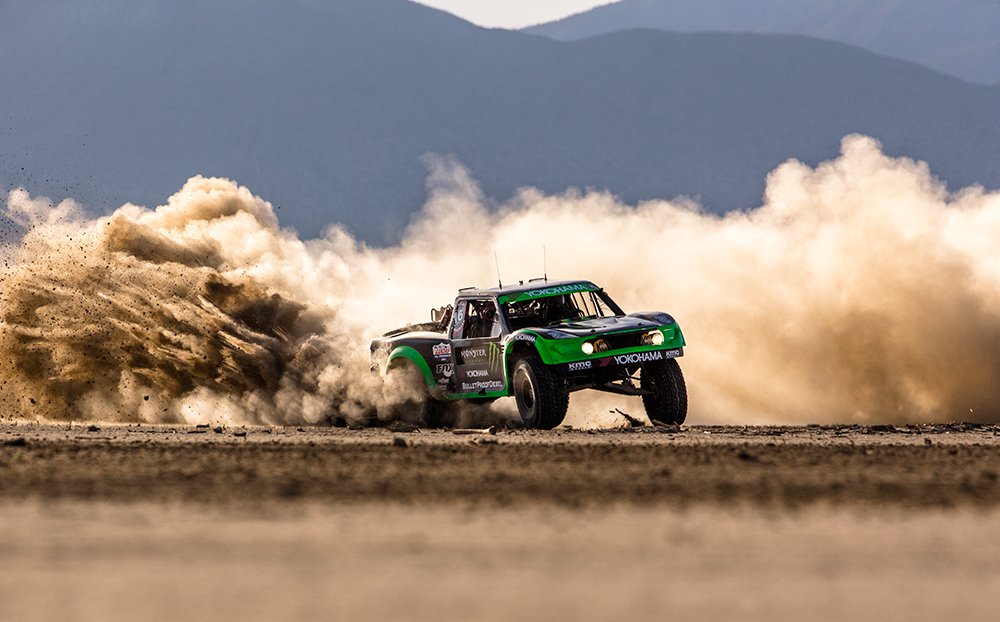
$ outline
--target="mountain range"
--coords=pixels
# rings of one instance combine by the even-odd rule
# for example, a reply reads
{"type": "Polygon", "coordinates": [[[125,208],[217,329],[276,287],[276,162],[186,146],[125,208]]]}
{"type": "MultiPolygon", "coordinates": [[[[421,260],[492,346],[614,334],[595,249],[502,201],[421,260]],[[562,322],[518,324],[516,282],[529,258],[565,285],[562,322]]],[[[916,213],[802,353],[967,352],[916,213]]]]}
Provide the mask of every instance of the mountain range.
{"type": "Polygon", "coordinates": [[[749,32],[767,34],[796,34],[856,45],[883,55],[913,61],[969,81],[989,84],[1000,82],[1000,0],[622,0],[556,21],[528,28],[526,32],[541,34],[560,40],[576,40],[617,31],[642,27],[678,32],[749,32]]]}
{"type": "Polygon", "coordinates": [[[1000,87],[971,84],[912,63],[887,58],[853,46],[799,36],[738,33],[684,34],[637,28],[564,43],[533,34],[481,28],[437,10],[398,0],[6,0],[0,7],[0,184],[58,198],[73,196],[96,212],[130,202],[156,206],[194,174],[232,177],[276,204],[281,220],[309,237],[338,222],[374,244],[394,241],[426,197],[424,154],[447,155],[466,165],[488,194],[502,200],[526,185],[554,193],[570,187],[607,189],[629,202],[680,195],[696,197],[715,213],[758,205],[767,173],[788,157],[814,163],[836,155],[842,136],[860,131],[882,141],[887,152],[927,160],[935,172],[955,187],[975,183],[1000,187],[1000,87]]]}

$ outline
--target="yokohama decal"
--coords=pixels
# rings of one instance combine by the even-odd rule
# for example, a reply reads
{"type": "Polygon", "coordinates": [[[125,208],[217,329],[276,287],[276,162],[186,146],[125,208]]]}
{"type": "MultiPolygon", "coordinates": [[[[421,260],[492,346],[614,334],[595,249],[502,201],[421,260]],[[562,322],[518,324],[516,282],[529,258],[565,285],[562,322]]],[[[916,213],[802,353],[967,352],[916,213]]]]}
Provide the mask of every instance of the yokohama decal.
{"type": "Polygon", "coordinates": [[[634,365],[665,360],[679,357],[683,355],[683,350],[679,348],[674,349],[649,351],[618,355],[598,360],[598,366],[603,367],[614,365],[634,365]]]}
{"type": "Polygon", "coordinates": [[[664,355],[662,351],[656,351],[652,352],[644,352],[621,355],[613,357],[615,363],[619,365],[634,364],[655,361],[659,361],[664,359],[664,355]]]}

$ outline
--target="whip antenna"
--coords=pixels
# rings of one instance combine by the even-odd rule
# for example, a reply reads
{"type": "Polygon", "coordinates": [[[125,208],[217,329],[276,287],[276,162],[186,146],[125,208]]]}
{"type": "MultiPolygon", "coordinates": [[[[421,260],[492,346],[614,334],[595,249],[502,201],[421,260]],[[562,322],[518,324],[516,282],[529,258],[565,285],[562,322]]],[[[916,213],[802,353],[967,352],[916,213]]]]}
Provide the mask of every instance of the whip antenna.
{"type": "Polygon", "coordinates": [[[543,243],[543,277],[545,282],[547,282],[547,254],[546,247],[543,243]]]}
{"type": "Polygon", "coordinates": [[[502,280],[501,280],[499,264],[496,251],[493,251],[496,268],[498,280],[498,285],[502,290],[502,280]]]}

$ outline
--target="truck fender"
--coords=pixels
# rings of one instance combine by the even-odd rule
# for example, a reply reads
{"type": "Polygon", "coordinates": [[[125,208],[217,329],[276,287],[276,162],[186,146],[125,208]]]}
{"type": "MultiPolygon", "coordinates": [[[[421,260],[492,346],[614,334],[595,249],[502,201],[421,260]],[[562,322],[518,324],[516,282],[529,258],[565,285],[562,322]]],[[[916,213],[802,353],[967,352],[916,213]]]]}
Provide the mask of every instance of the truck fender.
{"type": "Polygon", "coordinates": [[[511,335],[506,342],[504,350],[506,372],[509,381],[514,362],[526,354],[538,354],[535,343],[538,336],[532,332],[528,331],[519,331],[511,335]]]}
{"type": "Polygon", "coordinates": [[[399,346],[392,351],[387,360],[386,371],[392,367],[394,363],[398,365],[407,360],[413,363],[420,371],[429,389],[433,390],[437,389],[436,381],[433,373],[423,356],[411,346],[399,346]]]}

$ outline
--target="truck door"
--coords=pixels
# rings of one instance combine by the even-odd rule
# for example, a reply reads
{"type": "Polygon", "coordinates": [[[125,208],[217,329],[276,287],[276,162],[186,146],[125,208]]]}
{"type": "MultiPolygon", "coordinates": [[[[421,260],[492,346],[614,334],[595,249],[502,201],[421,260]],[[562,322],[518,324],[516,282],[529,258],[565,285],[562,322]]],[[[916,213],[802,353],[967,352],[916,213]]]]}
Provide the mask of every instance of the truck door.
{"type": "Polygon", "coordinates": [[[503,332],[503,326],[495,302],[491,299],[470,299],[456,306],[456,317],[460,308],[464,312],[463,317],[454,319],[452,326],[452,338],[455,379],[455,392],[462,395],[475,394],[485,396],[489,394],[504,393],[506,389],[506,380],[504,371],[501,339],[503,332]]]}

